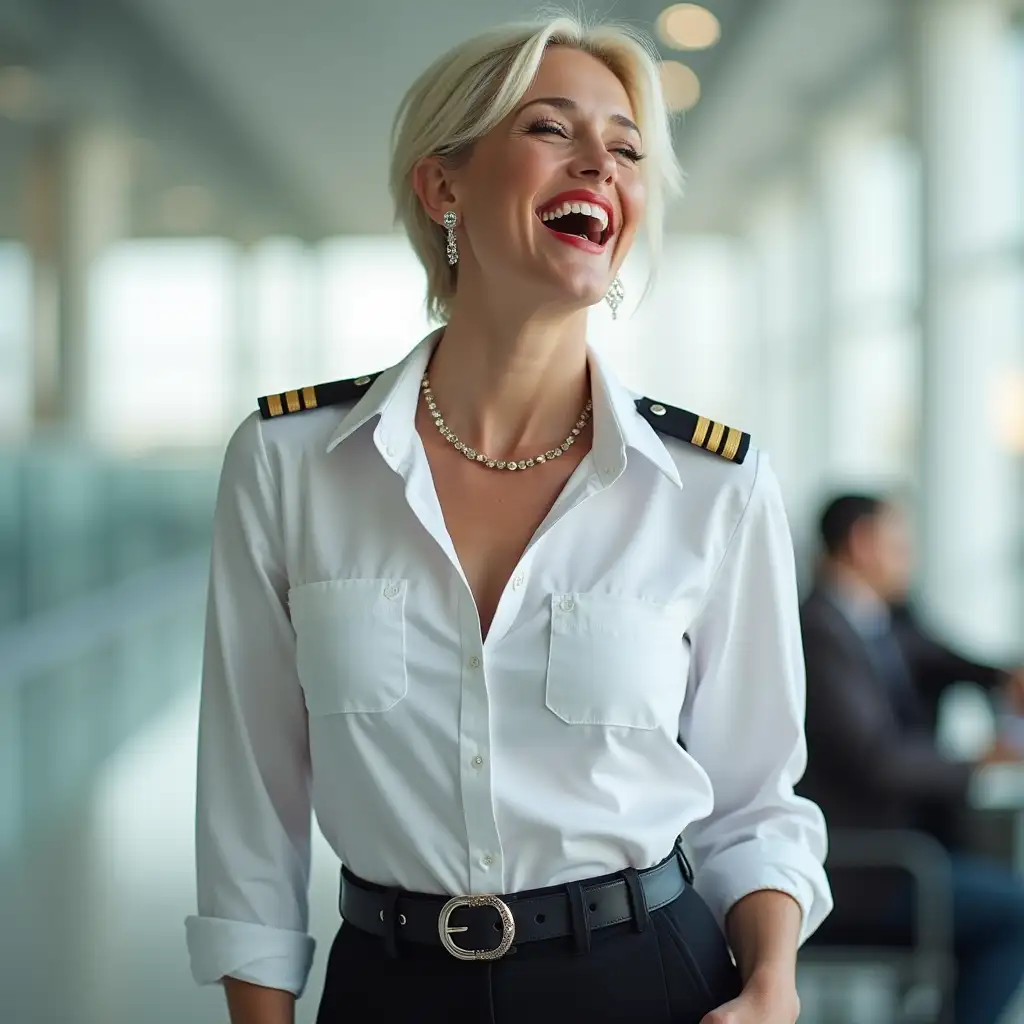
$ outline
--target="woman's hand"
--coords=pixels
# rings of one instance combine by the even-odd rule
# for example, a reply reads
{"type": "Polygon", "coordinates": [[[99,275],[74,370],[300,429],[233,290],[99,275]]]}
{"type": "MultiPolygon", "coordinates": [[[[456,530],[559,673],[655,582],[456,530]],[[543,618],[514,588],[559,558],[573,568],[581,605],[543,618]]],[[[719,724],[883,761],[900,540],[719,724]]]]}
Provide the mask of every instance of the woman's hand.
{"type": "Polygon", "coordinates": [[[800,1001],[795,985],[782,978],[752,976],[738,997],[712,1011],[702,1019],[701,1024],[795,1024],[800,1014],[800,1001]]]}

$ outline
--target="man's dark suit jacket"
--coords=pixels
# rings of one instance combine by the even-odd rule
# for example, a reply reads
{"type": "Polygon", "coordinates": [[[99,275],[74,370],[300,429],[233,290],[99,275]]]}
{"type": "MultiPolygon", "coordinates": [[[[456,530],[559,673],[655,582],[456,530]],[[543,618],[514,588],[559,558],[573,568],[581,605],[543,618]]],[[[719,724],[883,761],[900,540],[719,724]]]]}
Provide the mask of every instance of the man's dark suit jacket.
{"type": "Polygon", "coordinates": [[[964,806],[971,770],[970,766],[945,760],[935,745],[935,722],[939,698],[947,686],[958,681],[972,681],[990,689],[1005,677],[999,669],[969,661],[930,638],[907,609],[895,610],[892,626],[919,697],[913,715],[899,714],[888,683],[877,669],[864,640],[823,590],[818,589],[803,603],[801,616],[807,675],[807,715],[808,767],[799,791],[820,805],[830,827],[924,828],[949,845],[956,845],[956,823],[964,806]]]}

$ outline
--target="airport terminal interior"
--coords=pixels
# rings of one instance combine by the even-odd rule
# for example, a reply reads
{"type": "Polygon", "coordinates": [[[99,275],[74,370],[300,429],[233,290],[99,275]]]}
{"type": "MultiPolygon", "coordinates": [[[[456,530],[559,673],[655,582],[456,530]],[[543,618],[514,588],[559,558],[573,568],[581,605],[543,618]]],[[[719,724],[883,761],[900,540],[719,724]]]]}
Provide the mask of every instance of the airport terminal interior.
{"type": "MultiPolygon", "coordinates": [[[[192,983],[182,921],[195,907],[193,832],[196,732],[211,517],[224,444],[261,395],[374,372],[397,362],[432,328],[424,304],[424,273],[395,223],[387,182],[391,118],[411,80],[450,45],[490,26],[534,16],[535,3],[502,0],[0,0],[0,1018],[7,1024],[209,1024],[228,1020],[222,992],[192,983]]],[[[749,431],[778,473],[805,591],[817,564],[817,519],[823,500],[841,489],[896,494],[911,512],[917,538],[915,599],[934,628],[981,661],[1024,662],[1024,4],[1017,0],[717,0],[669,6],[659,0],[582,0],[579,10],[628,22],[655,38],[686,190],[669,211],[664,249],[655,267],[641,239],[622,271],[626,300],[615,320],[604,305],[591,311],[590,336],[633,390],[749,431]]],[[[861,1024],[939,1020],[927,959],[899,961],[870,948],[830,957],[808,948],[799,968],[804,1021],[861,1024]]],[[[977,759],[1004,734],[1019,744],[1021,760],[972,790],[976,843],[1024,875],[1024,731],[1007,710],[967,683],[953,688],[942,709],[939,740],[952,758],[977,759]]],[[[337,916],[337,860],[319,837],[314,850],[311,929],[319,942],[311,980],[295,1019],[311,1023],[337,916]]],[[[1024,993],[1005,1020],[1024,1023],[1024,993]]]]}

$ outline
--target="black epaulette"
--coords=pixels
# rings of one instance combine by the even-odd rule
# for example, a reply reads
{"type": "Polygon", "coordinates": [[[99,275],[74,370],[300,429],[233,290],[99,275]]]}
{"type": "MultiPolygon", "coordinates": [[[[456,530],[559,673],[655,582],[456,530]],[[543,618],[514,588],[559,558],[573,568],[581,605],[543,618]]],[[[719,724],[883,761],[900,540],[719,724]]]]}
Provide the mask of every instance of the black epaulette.
{"type": "Polygon", "coordinates": [[[325,383],[261,397],[257,400],[263,420],[356,400],[361,397],[369,386],[381,374],[375,374],[325,383]]]}
{"type": "Polygon", "coordinates": [[[743,463],[750,445],[750,435],[737,429],[681,409],[645,397],[636,400],[635,404],[638,412],[658,431],[688,442],[704,450],[736,463],[743,463]]]}

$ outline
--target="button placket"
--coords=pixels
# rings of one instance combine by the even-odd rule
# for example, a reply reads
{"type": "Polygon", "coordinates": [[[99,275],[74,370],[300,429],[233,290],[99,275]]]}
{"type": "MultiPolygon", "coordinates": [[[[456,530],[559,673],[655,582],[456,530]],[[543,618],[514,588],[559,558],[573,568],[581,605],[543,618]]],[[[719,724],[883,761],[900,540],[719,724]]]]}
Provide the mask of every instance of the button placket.
{"type": "Polygon", "coordinates": [[[496,876],[501,870],[497,854],[500,844],[494,812],[491,776],[487,759],[490,755],[490,704],[476,608],[468,591],[464,591],[459,598],[459,640],[462,650],[461,693],[459,721],[460,783],[468,846],[468,891],[494,890],[496,876]],[[482,861],[483,856],[491,856],[491,863],[485,866],[482,861]]]}

